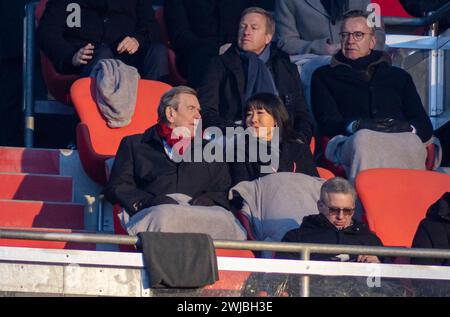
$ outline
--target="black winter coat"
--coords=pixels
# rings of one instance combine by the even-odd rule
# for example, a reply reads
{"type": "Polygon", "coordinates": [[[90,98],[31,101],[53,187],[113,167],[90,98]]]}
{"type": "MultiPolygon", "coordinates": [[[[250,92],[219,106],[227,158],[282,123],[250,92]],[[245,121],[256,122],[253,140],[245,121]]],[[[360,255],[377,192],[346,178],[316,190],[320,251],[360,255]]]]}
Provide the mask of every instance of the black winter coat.
{"type": "Polygon", "coordinates": [[[160,201],[161,196],[176,193],[185,194],[193,198],[205,196],[224,208],[230,209],[227,194],[231,184],[227,163],[186,162],[176,163],[169,158],[165,152],[162,141],[154,126],[142,134],[126,137],[122,141],[118,150],[109,181],[104,192],[108,200],[113,204],[118,203],[127,210],[130,215],[134,215],[141,209],[155,205],[154,201],[160,201]]]}
{"type": "Polygon", "coordinates": [[[138,41],[141,47],[147,43],[160,41],[160,30],[155,18],[151,0],[64,0],[50,0],[38,27],[37,38],[40,48],[46,53],[58,72],[65,73],[75,73],[79,72],[72,65],[71,60],[76,51],[91,42],[94,46],[105,43],[115,50],[117,46],[126,36],[135,37],[138,41]],[[72,12],[65,12],[69,3],[78,3],[81,8],[81,27],[68,27],[66,21],[67,17],[72,12]]]}
{"type": "MultiPolygon", "coordinates": [[[[304,217],[300,228],[289,231],[282,240],[282,242],[311,243],[325,244],[348,245],[375,246],[383,246],[381,241],[374,233],[370,231],[367,225],[357,220],[353,219],[353,225],[339,231],[322,213],[317,215],[311,215],[304,217]]],[[[288,259],[300,259],[300,253],[278,253],[276,257],[288,259]]],[[[328,260],[336,255],[316,254],[311,254],[311,260],[328,260]]],[[[357,256],[351,254],[351,260],[356,258],[357,256]]]]}
{"type": "MultiPolygon", "coordinates": [[[[447,192],[435,203],[431,206],[427,212],[426,218],[421,221],[414,238],[412,246],[414,248],[428,248],[445,249],[450,250],[450,192],[447,192]]],[[[450,259],[442,259],[412,258],[410,262],[414,264],[431,265],[445,265],[450,266],[450,259]]]]}
{"type": "MultiPolygon", "coordinates": [[[[303,173],[315,177],[319,177],[309,146],[298,140],[293,140],[280,143],[279,166],[277,172],[290,172],[303,173]]],[[[250,162],[250,155],[246,150],[245,162],[237,162],[237,158],[236,156],[234,162],[229,164],[232,181],[233,186],[242,181],[252,181],[266,175],[261,172],[261,162],[250,162]]]]}
{"type": "MultiPolygon", "coordinates": [[[[346,127],[353,121],[362,118],[391,118],[408,122],[416,128],[417,134],[423,142],[429,141],[433,133],[433,128],[430,120],[425,111],[411,76],[405,71],[399,68],[391,66],[390,57],[384,53],[379,60],[369,66],[364,78],[361,77],[361,73],[357,71],[345,62],[345,58],[341,52],[334,56],[331,64],[320,68],[313,74],[311,87],[312,109],[321,135],[332,137],[340,134],[347,135],[346,127]]],[[[371,54],[377,54],[376,50],[371,54]]]]}
{"type": "MultiPolygon", "coordinates": [[[[223,129],[236,126],[235,122],[243,119],[243,109],[245,102],[245,96],[246,77],[238,49],[234,46],[229,49],[226,53],[213,59],[210,64],[202,83],[198,89],[199,100],[202,107],[202,116],[204,127],[214,126],[223,129]]],[[[280,97],[283,101],[287,109],[296,131],[308,144],[312,136],[313,127],[312,120],[307,108],[300,84],[300,77],[296,65],[291,63],[288,55],[284,53],[272,44],[271,49],[270,58],[266,64],[272,74],[276,86],[280,97]]]]}

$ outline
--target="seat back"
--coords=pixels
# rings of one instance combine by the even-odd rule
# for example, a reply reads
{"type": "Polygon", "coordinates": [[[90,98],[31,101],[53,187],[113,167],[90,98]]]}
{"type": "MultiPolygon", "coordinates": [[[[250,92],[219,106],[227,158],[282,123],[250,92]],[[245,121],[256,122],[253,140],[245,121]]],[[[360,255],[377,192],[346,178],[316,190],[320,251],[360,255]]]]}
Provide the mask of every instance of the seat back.
{"type": "Polygon", "coordinates": [[[428,208],[446,192],[450,191],[450,175],[428,171],[396,169],[371,169],[359,173],[355,183],[358,194],[366,213],[366,218],[370,229],[375,232],[386,246],[392,246],[411,247],[413,238],[420,222],[425,216],[428,208]]]}
{"type": "Polygon", "coordinates": [[[159,7],[155,12],[155,17],[160,27],[161,32],[161,36],[162,42],[166,45],[168,52],[169,71],[169,75],[171,83],[175,86],[180,85],[187,85],[187,81],[182,77],[177,68],[176,63],[176,55],[171,47],[170,40],[168,33],[164,16],[164,7],[159,7]]]}
{"type": "Polygon", "coordinates": [[[162,82],[147,80],[139,80],[137,97],[135,111],[130,124],[124,127],[118,128],[110,128],[98,107],[95,100],[95,79],[91,78],[83,78],[76,81],[72,87],[71,91],[73,103],[78,114],[81,122],[86,124],[89,128],[92,144],[95,151],[101,155],[114,156],[123,137],[130,135],[142,133],[151,126],[157,123],[157,108],[159,104],[161,96],[171,88],[171,86],[162,82]]]}
{"type": "Polygon", "coordinates": [[[164,14],[164,7],[162,6],[155,11],[155,18],[159,25],[160,29],[160,33],[162,42],[168,47],[170,48],[171,46],[167,28],[166,26],[164,14]]]}
{"type": "Polygon", "coordinates": [[[81,78],[74,83],[71,89],[71,93],[72,101],[77,112],[81,122],[77,128],[77,145],[79,149],[80,159],[88,175],[100,184],[106,183],[106,177],[104,163],[106,159],[115,155],[123,137],[135,134],[142,133],[157,122],[157,108],[159,104],[161,96],[171,88],[171,86],[162,82],[146,80],[139,80],[135,111],[132,117],[130,124],[124,127],[114,129],[109,127],[98,107],[95,100],[95,79],[91,78],[81,78]]]}

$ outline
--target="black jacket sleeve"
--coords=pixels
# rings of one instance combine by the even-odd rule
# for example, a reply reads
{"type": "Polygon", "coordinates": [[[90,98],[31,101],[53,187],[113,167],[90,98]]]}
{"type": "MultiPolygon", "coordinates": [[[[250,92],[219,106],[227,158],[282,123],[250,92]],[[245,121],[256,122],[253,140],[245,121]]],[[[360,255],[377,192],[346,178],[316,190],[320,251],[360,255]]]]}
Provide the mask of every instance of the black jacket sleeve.
{"type": "Polygon", "coordinates": [[[242,181],[250,181],[252,180],[249,173],[248,168],[248,163],[244,162],[238,162],[234,162],[229,164],[230,176],[231,174],[232,182],[232,186],[234,186],[242,181]]]}
{"type": "Polygon", "coordinates": [[[209,169],[210,177],[213,182],[211,183],[210,190],[202,194],[207,197],[213,201],[218,205],[226,209],[230,210],[230,203],[228,199],[228,192],[231,186],[231,179],[227,163],[223,162],[213,162],[207,165],[209,169]]]}
{"type": "Polygon", "coordinates": [[[319,177],[319,175],[314,160],[313,155],[309,146],[305,144],[299,144],[294,148],[298,148],[297,157],[294,162],[295,162],[296,166],[296,171],[297,173],[301,173],[315,177],[319,177]]]}
{"type": "Polygon", "coordinates": [[[164,12],[167,28],[171,42],[172,46],[177,50],[186,49],[191,49],[195,47],[201,46],[206,40],[199,37],[193,33],[186,10],[186,3],[182,0],[165,0],[164,5],[164,12]]]}
{"type": "MultiPolygon", "coordinates": [[[[299,243],[303,241],[301,241],[301,236],[299,233],[299,229],[295,229],[286,233],[281,242],[299,243]]],[[[275,256],[275,257],[279,259],[283,259],[300,260],[301,258],[301,254],[297,252],[277,252],[275,256]]]]}
{"type": "Polygon", "coordinates": [[[202,120],[204,129],[212,126],[221,128],[223,130],[227,127],[233,127],[237,126],[232,120],[228,120],[220,116],[219,107],[221,97],[220,95],[221,83],[224,78],[226,70],[219,57],[215,57],[210,62],[207,68],[207,70],[197,90],[198,94],[198,98],[202,109],[202,120]]]}
{"type": "Polygon", "coordinates": [[[421,100],[413,81],[411,76],[405,72],[406,77],[406,82],[405,86],[403,90],[403,99],[402,110],[409,123],[416,128],[416,134],[420,137],[423,142],[427,142],[431,138],[433,134],[433,127],[431,122],[423,107],[421,100]]]}
{"type": "Polygon", "coordinates": [[[153,9],[151,0],[139,0],[136,7],[136,18],[137,16],[136,24],[136,28],[134,33],[129,35],[137,39],[141,46],[146,43],[151,42],[161,42],[161,38],[160,35],[161,33],[159,25],[155,17],[155,13],[153,9]]]}
{"type": "Polygon", "coordinates": [[[117,203],[124,207],[130,215],[133,215],[142,209],[152,205],[152,200],[156,197],[153,195],[137,188],[134,173],[134,158],[132,146],[130,138],[126,137],[122,141],[119,147],[112,170],[110,179],[104,191],[106,198],[113,204],[117,203]]]}
{"type": "MultiPolygon", "coordinates": [[[[412,248],[426,248],[431,249],[433,248],[444,249],[448,248],[449,241],[448,240],[447,234],[443,228],[440,224],[436,222],[432,222],[424,218],[420,223],[413,240],[412,248]]],[[[430,258],[412,258],[411,261],[412,264],[423,265],[441,265],[446,261],[442,259],[430,258]]]]}
{"type": "Polygon", "coordinates": [[[327,86],[322,79],[322,74],[319,69],[312,75],[311,90],[311,101],[313,113],[318,125],[320,135],[332,137],[340,134],[344,135],[348,135],[346,128],[352,121],[358,119],[358,118],[348,120],[344,119],[338,108],[336,102],[327,86]]]}
{"type": "Polygon", "coordinates": [[[72,73],[77,73],[77,69],[72,66],[72,57],[80,47],[75,46],[69,42],[64,37],[64,33],[66,26],[67,13],[66,11],[67,5],[72,1],[68,0],[49,0],[44,13],[41,19],[38,27],[36,36],[38,45],[49,58],[56,70],[61,73],[71,72],[72,73]]]}

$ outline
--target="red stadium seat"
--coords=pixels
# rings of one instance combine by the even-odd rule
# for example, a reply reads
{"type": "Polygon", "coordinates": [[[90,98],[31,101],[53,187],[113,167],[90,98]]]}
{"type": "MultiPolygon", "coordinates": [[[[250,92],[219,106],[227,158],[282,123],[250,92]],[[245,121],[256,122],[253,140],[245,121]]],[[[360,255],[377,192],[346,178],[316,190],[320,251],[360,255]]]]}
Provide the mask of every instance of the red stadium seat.
{"type": "Polygon", "coordinates": [[[400,0],[373,0],[370,2],[379,4],[381,8],[381,15],[384,16],[402,17],[409,18],[411,17],[405,10],[399,1],[400,0]]]}
{"type": "MultiPolygon", "coordinates": [[[[59,74],[55,69],[51,62],[45,54],[40,50],[40,55],[42,71],[43,77],[46,84],[48,90],[53,97],[57,100],[67,105],[71,104],[70,93],[70,88],[74,81],[80,77],[76,75],[67,75],[59,74]]],[[[37,6],[35,13],[35,17],[36,25],[38,25],[41,18],[45,10],[46,6],[48,0],[41,0],[37,6]]]]}
{"type": "Polygon", "coordinates": [[[319,174],[319,177],[326,180],[330,179],[335,177],[336,176],[332,172],[327,169],[321,167],[317,167],[317,170],[319,174]]]}
{"type": "Polygon", "coordinates": [[[370,169],[357,174],[355,186],[365,211],[368,224],[371,230],[377,234],[385,246],[392,246],[411,247],[414,235],[420,222],[425,216],[427,209],[446,192],[450,191],[450,175],[428,171],[396,169],[370,169]]]}
{"type": "Polygon", "coordinates": [[[105,160],[114,156],[123,137],[135,134],[142,133],[157,122],[157,108],[159,104],[161,96],[171,88],[171,86],[162,82],[146,80],[139,80],[136,107],[131,123],[125,127],[113,129],[108,126],[95,101],[95,80],[91,78],[83,78],[76,81],[71,88],[71,93],[72,101],[81,121],[77,127],[77,146],[79,153],[81,162],[85,171],[93,180],[102,185],[106,183],[106,177],[105,160]]]}

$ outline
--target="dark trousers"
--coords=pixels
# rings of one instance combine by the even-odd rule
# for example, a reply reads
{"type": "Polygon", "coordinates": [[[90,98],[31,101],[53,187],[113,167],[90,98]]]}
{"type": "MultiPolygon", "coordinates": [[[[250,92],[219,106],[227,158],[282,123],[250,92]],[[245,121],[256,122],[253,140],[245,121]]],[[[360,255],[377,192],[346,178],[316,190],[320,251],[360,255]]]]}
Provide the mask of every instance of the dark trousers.
{"type": "Polygon", "coordinates": [[[151,44],[140,46],[138,51],[134,54],[131,55],[127,53],[118,54],[115,50],[106,45],[98,46],[94,47],[94,55],[92,60],[86,65],[82,66],[81,73],[81,77],[88,77],[92,70],[99,60],[112,58],[120,60],[126,64],[137,68],[142,79],[155,80],[167,82],[169,73],[168,68],[168,56],[166,47],[160,43],[151,43],[151,44]]]}
{"type": "Polygon", "coordinates": [[[20,57],[16,58],[0,59],[0,146],[23,146],[23,129],[22,96],[22,59],[20,57]]]}
{"type": "Polygon", "coordinates": [[[435,136],[439,138],[442,148],[442,159],[441,166],[448,167],[450,167],[450,121],[447,122],[447,123],[442,126],[434,132],[435,136]]]}

